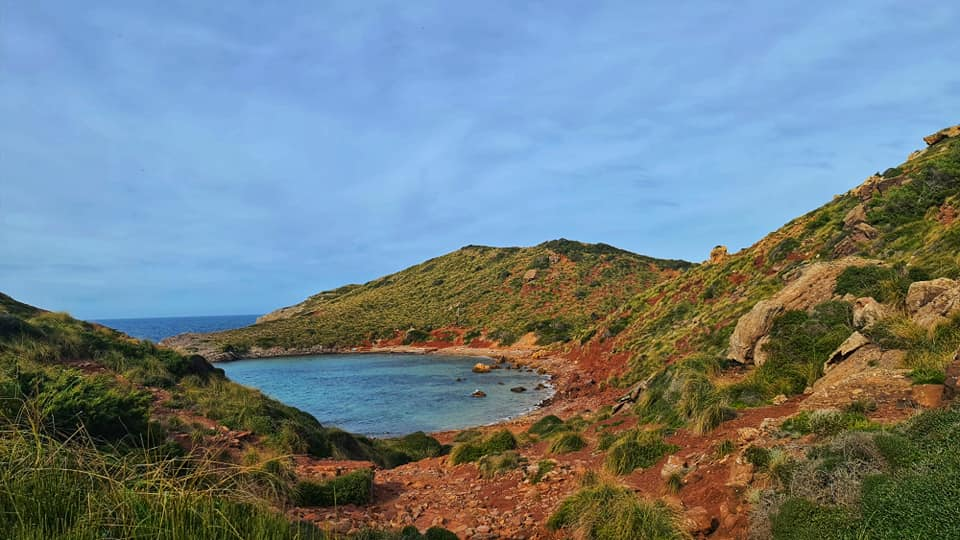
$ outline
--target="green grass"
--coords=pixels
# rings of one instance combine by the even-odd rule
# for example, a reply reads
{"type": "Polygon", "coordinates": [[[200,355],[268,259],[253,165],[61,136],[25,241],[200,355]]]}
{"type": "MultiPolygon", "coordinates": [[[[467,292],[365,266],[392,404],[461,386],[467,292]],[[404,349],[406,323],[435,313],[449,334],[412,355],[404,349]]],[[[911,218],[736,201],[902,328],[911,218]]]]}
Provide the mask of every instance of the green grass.
{"type": "Polygon", "coordinates": [[[508,451],[517,449],[517,440],[509,430],[504,429],[493,433],[479,442],[472,442],[462,443],[454,446],[449,455],[449,462],[453,465],[478,461],[484,456],[499,454],[508,451]]]}
{"type": "Polygon", "coordinates": [[[632,540],[642,538],[662,540],[677,540],[689,538],[680,525],[678,513],[661,502],[639,499],[629,490],[611,483],[599,483],[585,487],[563,501],[558,509],[548,518],[547,527],[553,530],[562,530],[569,534],[576,533],[578,538],[593,540],[632,540]]]}
{"type": "Polygon", "coordinates": [[[787,481],[782,481],[778,495],[766,500],[781,501],[766,508],[766,514],[755,516],[755,521],[769,523],[769,536],[776,539],[836,539],[859,538],[893,539],[906,538],[960,538],[960,527],[952,517],[960,510],[960,411],[952,408],[927,411],[887,431],[873,432],[841,432],[827,439],[826,443],[810,448],[805,459],[793,465],[787,481]]]}
{"type": "Polygon", "coordinates": [[[301,506],[314,506],[325,507],[349,504],[362,505],[371,501],[374,473],[369,469],[360,469],[326,481],[320,482],[308,480],[300,481],[295,487],[295,499],[297,504],[301,506]]]}
{"type": "Polygon", "coordinates": [[[511,450],[496,454],[488,454],[481,457],[477,462],[477,466],[481,476],[488,479],[518,468],[525,460],[515,451],[511,450]]]}
{"type": "Polygon", "coordinates": [[[624,433],[608,450],[604,462],[604,466],[607,471],[619,475],[628,474],[638,468],[646,468],[653,465],[667,454],[677,450],[678,447],[666,443],[658,432],[652,431],[633,430],[624,433]]]}
{"type": "Polygon", "coordinates": [[[540,344],[567,341],[593,327],[595,313],[606,313],[640,290],[666,277],[662,269],[686,269],[690,263],[653,259],[604,245],[558,240],[527,248],[467,247],[364,284],[319,293],[286,310],[285,316],[248,327],[209,335],[202,338],[205,348],[249,350],[263,342],[290,349],[319,346],[354,346],[370,340],[399,337],[406,343],[425,341],[431,331],[443,328],[469,329],[471,339],[486,337],[507,344],[529,331],[537,333],[540,344]],[[538,276],[530,282],[523,281],[523,274],[534,267],[538,276]]]}
{"type": "Polygon", "coordinates": [[[553,454],[561,454],[579,451],[587,446],[587,441],[580,435],[572,432],[559,434],[551,443],[549,447],[549,452],[553,454]]]}

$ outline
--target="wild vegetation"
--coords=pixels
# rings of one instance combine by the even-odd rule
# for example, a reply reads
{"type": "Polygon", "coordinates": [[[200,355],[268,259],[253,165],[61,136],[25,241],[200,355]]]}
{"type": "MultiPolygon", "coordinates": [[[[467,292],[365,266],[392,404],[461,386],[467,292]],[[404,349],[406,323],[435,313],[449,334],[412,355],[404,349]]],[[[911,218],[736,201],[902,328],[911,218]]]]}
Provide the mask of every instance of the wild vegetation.
{"type": "Polygon", "coordinates": [[[656,259],[635,254],[603,244],[587,244],[561,239],[526,248],[467,247],[362,285],[352,285],[314,295],[303,302],[265,316],[261,322],[249,327],[200,337],[189,346],[242,355],[255,348],[347,347],[382,339],[399,339],[404,345],[431,340],[431,332],[447,328],[461,329],[467,344],[477,339],[509,345],[528,332],[534,332],[540,345],[581,339],[598,317],[610,312],[631,295],[692,265],[683,261],[656,259]]]}
{"type": "MultiPolygon", "coordinates": [[[[375,441],[323,426],[312,417],[231,381],[200,357],[185,356],[64,315],[39,310],[0,294],[0,459],[5,465],[0,472],[0,528],[11,538],[300,538],[328,538],[327,534],[308,523],[292,523],[280,511],[291,504],[334,505],[368,502],[373,473],[361,470],[323,483],[295,477],[289,454],[371,460],[387,467],[444,452],[438,441],[419,432],[400,439],[375,441]],[[242,456],[220,440],[221,432],[208,427],[218,423],[254,441],[242,456]]],[[[382,538],[392,538],[391,532],[379,532],[382,538]]]]}

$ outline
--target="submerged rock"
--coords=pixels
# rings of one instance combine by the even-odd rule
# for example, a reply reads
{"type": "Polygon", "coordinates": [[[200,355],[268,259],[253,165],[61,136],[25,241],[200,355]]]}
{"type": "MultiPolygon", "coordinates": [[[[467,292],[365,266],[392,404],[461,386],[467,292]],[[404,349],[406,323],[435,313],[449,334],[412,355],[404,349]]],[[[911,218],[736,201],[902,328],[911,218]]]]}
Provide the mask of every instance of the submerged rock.
{"type": "Polygon", "coordinates": [[[487,396],[487,394],[481,390],[480,389],[476,389],[471,395],[471,397],[478,398],[483,398],[487,396]]]}
{"type": "Polygon", "coordinates": [[[526,388],[522,386],[516,386],[518,387],[513,387],[509,390],[512,392],[519,393],[525,392],[526,388]]]}

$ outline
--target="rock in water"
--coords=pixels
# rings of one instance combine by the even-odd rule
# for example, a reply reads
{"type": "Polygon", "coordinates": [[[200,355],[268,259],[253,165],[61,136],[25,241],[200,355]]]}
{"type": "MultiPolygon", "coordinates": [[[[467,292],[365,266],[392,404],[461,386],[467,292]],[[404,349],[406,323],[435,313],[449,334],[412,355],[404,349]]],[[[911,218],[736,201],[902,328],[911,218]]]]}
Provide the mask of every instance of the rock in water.
{"type": "Polygon", "coordinates": [[[479,398],[483,398],[486,397],[486,393],[479,389],[476,389],[471,395],[471,397],[479,398]]]}
{"type": "Polygon", "coordinates": [[[514,387],[510,388],[511,392],[520,393],[525,392],[526,388],[522,386],[516,386],[518,387],[514,387]]]}
{"type": "Polygon", "coordinates": [[[476,373],[489,373],[491,370],[490,366],[484,363],[480,362],[473,365],[472,371],[476,373]]]}

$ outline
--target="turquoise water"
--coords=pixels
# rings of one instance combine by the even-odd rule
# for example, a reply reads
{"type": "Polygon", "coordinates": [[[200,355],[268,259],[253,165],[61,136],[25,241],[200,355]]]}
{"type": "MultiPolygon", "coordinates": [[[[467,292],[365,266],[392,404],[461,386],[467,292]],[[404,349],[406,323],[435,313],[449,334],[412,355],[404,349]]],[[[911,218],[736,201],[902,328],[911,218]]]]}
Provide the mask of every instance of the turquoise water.
{"type": "Polygon", "coordinates": [[[325,425],[339,427],[351,432],[378,437],[402,435],[422,430],[428,432],[463,428],[487,424],[519,415],[532,409],[541,401],[551,395],[551,389],[534,390],[538,383],[547,382],[547,377],[530,372],[501,369],[478,375],[470,370],[479,358],[433,355],[340,354],[314,356],[243,360],[218,364],[232,380],[261,390],[272,397],[310,413],[325,425]],[[475,398],[470,395],[477,388],[488,394],[486,398],[475,398]],[[523,386],[528,390],[522,393],[511,392],[510,387],[523,386]]]}

